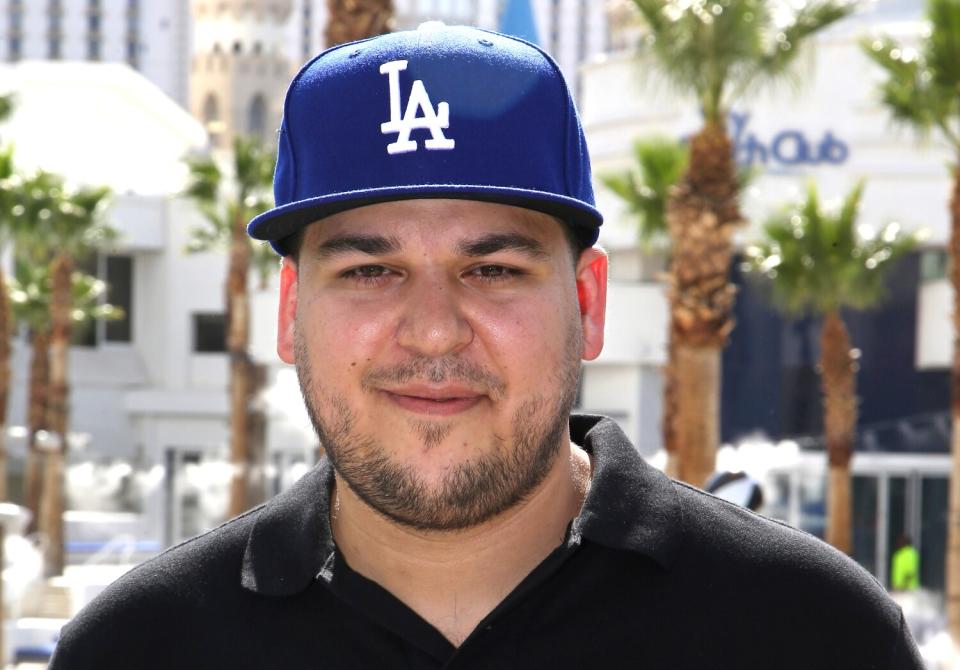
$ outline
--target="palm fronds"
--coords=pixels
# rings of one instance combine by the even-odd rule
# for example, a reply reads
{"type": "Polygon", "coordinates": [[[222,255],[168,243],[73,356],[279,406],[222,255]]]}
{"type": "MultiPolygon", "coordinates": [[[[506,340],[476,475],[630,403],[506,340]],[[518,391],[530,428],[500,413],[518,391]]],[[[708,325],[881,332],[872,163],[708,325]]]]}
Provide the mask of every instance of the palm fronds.
{"type": "Polygon", "coordinates": [[[625,202],[629,214],[637,223],[638,239],[644,247],[648,248],[667,237],[666,205],[670,190],[680,179],[687,167],[688,155],[686,147],[677,141],[661,137],[635,141],[633,148],[633,164],[629,170],[601,175],[600,181],[625,202]]]}
{"type": "Polygon", "coordinates": [[[886,271],[893,263],[916,245],[918,236],[905,234],[898,223],[887,223],[878,232],[857,223],[860,203],[864,187],[861,182],[848,194],[839,208],[831,210],[822,205],[816,188],[811,185],[803,202],[786,208],[770,218],[764,229],[767,239],[746,249],[746,269],[763,275],[771,280],[773,298],[776,305],[786,313],[796,315],[810,312],[825,314],[843,307],[862,309],[876,305],[883,295],[883,280],[886,271]]]}
{"type": "Polygon", "coordinates": [[[854,4],[846,0],[815,0],[798,5],[762,0],[634,0],[648,30],[647,38],[640,45],[641,53],[653,57],[676,92],[695,96],[708,123],[720,121],[729,110],[731,102],[757,85],[780,78],[796,60],[801,47],[811,36],[853,12],[854,4]]]}
{"type": "Polygon", "coordinates": [[[188,157],[186,161],[189,171],[188,184],[183,194],[194,202],[205,221],[205,225],[196,227],[191,231],[186,250],[191,253],[226,247],[230,241],[233,228],[237,221],[248,221],[258,214],[273,206],[272,185],[275,155],[269,151],[255,138],[237,137],[234,141],[230,164],[223,164],[211,156],[188,157]]]}
{"type": "Polygon", "coordinates": [[[929,0],[926,14],[930,22],[930,34],[917,48],[902,44],[890,37],[882,36],[862,39],[861,46],[867,56],[885,71],[886,77],[878,87],[879,98],[895,121],[911,127],[923,136],[938,128],[955,150],[960,150],[960,96],[956,95],[960,87],[960,4],[954,0],[929,0]]]}

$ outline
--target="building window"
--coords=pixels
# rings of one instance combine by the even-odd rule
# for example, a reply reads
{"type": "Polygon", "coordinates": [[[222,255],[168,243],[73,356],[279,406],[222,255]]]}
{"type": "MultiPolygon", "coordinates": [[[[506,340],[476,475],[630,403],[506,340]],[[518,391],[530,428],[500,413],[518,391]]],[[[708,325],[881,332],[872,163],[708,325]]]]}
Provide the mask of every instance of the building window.
{"type": "Polygon", "coordinates": [[[22,5],[17,2],[12,2],[9,7],[9,28],[12,33],[20,33],[22,30],[22,5]]]}
{"type": "Polygon", "coordinates": [[[9,4],[7,8],[9,31],[8,32],[8,60],[13,61],[18,61],[22,56],[22,23],[23,7],[22,0],[10,0],[9,4]]]}
{"type": "Polygon", "coordinates": [[[586,60],[587,54],[587,39],[590,26],[589,8],[586,0],[580,0],[579,7],[580,30],[578,32],[577,57],[577,63],[582,63],[586,60]]]}
{"type": "Polygon", "coordinates": [[[126,51],[126,62],[132,67],[136,69],[139,67],[139,44],[134,37],[127,40],[126,51]]]}
{"type": "Polygon", "coordinates": [[[62,56],[62,14],[63,10],[60,0],[49,0],[48,9],[48,58],[52,60],[59,60],[62,56]]]}
{"type": "Polygon", "coordinates": [[[60,0],[49,0],[48,11],[48,57],[53,60],[59,60],[62,56],[62,14],[63,10],[60,0]]]}
{"type": "Polygon", "coordinates": [[[127,0],[127,11],[126,60],[128,64],[135,69],[139,67],[140,45],[140,4],[139,0],[127,0]]]}
{"type": "Polygon", "coordinates": [[[198,353],[226,353],[226,319],[224,313],[194,313],[193,318],[193,352],[198,353]]]}
{"type": "Polygon", "coordinates": [[[302,19],[302,55],[304,60],[308,59],[312,52],[312,35],[313,27],[312,0],[303,0],[302,19]]]}
{"type": "Polygon", "coordinates": [[[106,343],[132,343],[132,324],[134,305],[133,294],[134,269],[132,256],[100,254],[77,263],[78,270],[97,277],[106,283],[107,289],[101,300],[122,310],[123,314],[122,318],[115,320],[90,322],[75,330],[73,341],[74,345],[94,347],[106,343]]]}
{"type": "Polygon", "coordinates": [[[921,280],[924,282],[930,282],[945,279],[948,275],[948,255],[945,249],[931,248],[920,251],[920,268],[921,280]]]}
{"type": "Polygon", "coordinates": [[[218,99],[214,93],[208,93],[204,101],[201,112],[201,117],[210,139],[211,145],[215,147],[219,146],[222,133],[225,128],[224,123],[220,120],[218,99]]]}
{"type": "Polygon", "coordinates": [[[560,42],[560,23],[561,13],[560,0],[552,0],[551,11],[551,25],[550,52],[556,56],[559,52],[560,42]]]}
{"type": "Polygon", "coordinates": [[[101,0],[88,0],[87,9],[87,56],[88,60],[97,61],[101,60],[101,0]]]}
{"type": "Polygon", "coordinates": [[[133,290],[133,258],[129,256],[109,255],[105,257],[105,277],[108,284],[107,302],[122,309],[124,314],[122,319],[104,322],[105,341],[115,343],[127,343],[132,342],[133,290]]]}
{"type": "Polygon", "coordinates": [[[248,126],[247,130],[249,134],[257,136],[262,136],[266,128],[266,105],[264,95],[258,94],[251,100],[248,116],[248,126]]]}

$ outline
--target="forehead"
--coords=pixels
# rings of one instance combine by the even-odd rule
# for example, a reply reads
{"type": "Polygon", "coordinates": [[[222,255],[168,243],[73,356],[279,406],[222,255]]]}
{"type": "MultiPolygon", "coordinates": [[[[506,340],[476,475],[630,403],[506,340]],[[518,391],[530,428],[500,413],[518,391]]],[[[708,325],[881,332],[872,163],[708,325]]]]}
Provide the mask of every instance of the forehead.
{"type": "Polygon", "coordinates": [[[335,237],[348,234],[378,235],[392,238],[404,245],[408,243],[454,244],[465,239],[499,233],[520,233],[537,239],[551,252],[562,248],[565,243],[563,224],[552,216],[532,210],[498,203],[453,199],[413,199],[375,204],[338,213],[308,225],[304,235],[304,246],[308,248],[335,237]]]}

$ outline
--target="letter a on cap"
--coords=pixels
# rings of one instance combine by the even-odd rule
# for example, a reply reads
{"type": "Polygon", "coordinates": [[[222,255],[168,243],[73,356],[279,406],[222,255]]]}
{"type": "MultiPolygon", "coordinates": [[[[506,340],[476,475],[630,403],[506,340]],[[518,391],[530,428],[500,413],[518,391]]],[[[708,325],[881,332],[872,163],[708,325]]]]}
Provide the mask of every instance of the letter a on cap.
{"type": "Polygon", "coordinates": [[[428,129],[432,137],[424,141],[425,148],[429,150],[447,150],[455,148],[455,140],[444,137],[443,130],[449,128],[449,106],[447,102],[439,102],[435,111],[422,80],[414,80],[406,108],[401,118],[401,102],[399,73],[407,68],[408,60],[397,60],[382,64],[379,72],[388,75],[390,102],[390,120],[381,124],[381,134],[397,133],[397,140],[387,145],[388,154],[395,154],[413,152],[418,149],[418,143],[410,138],[411,131],[418,129],[428,129]]]}

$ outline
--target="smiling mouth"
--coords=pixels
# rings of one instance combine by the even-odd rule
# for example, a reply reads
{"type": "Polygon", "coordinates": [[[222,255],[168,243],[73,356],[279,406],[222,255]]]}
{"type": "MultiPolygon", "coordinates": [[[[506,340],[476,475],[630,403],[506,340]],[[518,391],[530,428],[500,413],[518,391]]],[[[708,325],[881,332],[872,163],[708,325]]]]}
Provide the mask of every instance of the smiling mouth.
{"type": "Polygon", "coordinates": [[[480,403],[487,396],[481,395],[457,396],[444,397],[442,396],[432,397],[389,391],[383,391],[384,395],[392,402],[403,409],[414,413],[435,416],[451,416],[468,411],[480,403]]]}

